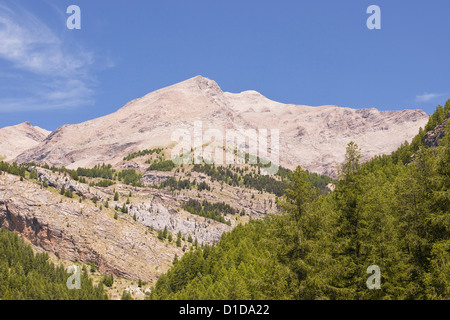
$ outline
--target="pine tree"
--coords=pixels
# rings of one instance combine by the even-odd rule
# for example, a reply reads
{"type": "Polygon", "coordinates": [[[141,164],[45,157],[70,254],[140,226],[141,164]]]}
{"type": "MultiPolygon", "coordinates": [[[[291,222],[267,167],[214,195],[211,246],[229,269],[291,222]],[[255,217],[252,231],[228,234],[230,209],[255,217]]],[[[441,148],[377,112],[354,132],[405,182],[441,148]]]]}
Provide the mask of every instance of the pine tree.
{"type": "Polygon", "coordinates": [[[450,112],[450,99],[448,99],[445,104],[444,107],[444,113],[446,117],[447,117],[450,112]]]}
{"type": "Polygon", "coordinates": [[[440,104],[436,109],[432,116],[435,123],[435,125],[440,125],[438,124],[442,123],[445,118],[446,115],[444,109],[440,104]]]}
{"type": "Polygon", "coordinates": [[[102,283],[106,286],[108,287],[112,287],[112,286],[114,282],[114,278],[112,274],[106,274],[108,275],[104,275],[102,279],[102,283]]]}
{"type": "Polygon", "coordinates": [[[285,214],[274,219],[275,229],[273,246],[279,260],[290,269],[290,273],[294,274],[298,283],[292,294],[299,299],[320,299],[327,295],[327,284],[328,278],[326,274],[322,272],[322,266],[325,261],[330,264],[330,258],[326,251],[327,242],[324,237],[323,230],[330,229],[328,218],[330,209],[326,208],[322,209],[323,205],[319,202],[317,190],[313,188],[307,174],[300,166],[292,174],[292,181],[290,185],[282,199],[278,199],[277,203],[285,214]]]}
{"type": "Polygon", "coordinates": [[[341,166],[339,174],[340,178],[334,193],[334,198],[338,215],[335,238],[336,244],[335,256],[337,256],[339,268],[336,273],[335,282],[337,286],[345,289],[349,297],[354,298],[363,288],[363,266],[361,262],[361,247],[362,243],[361,234],[361,213],[360,201],[363,196],[363,192],[358,174],[360,166],[361,153],[359,148],[354,142],[350,142],[347,147],[346,151],[345,160],[341,166]]]}
{"type": "Polygon", "coordinates": [[[134,300],[129,292],[130,291],[124,290],[121,297],[121,300],[134,300]]]}
{"type": "Polygon", "coordinates": [[[30,175],[30,179],[32,179],[37,180],[38,178],[38,174],[36,170],[31,170],[30,175]]]}
{"type": "Polygon", "coordinates": [[[177,247],[181,247],[181,240],[182,236],[180,230],[177,234],[177,239],[176,243],[177,247]]]}

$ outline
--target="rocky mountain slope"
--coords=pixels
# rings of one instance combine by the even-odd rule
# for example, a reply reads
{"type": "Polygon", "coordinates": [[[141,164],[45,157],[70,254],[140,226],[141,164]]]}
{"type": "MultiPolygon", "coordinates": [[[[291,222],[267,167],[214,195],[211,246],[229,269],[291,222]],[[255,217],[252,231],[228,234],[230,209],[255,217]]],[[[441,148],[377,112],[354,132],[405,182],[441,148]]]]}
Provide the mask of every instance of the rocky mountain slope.
{"type": "Polygon", "coordinates": [[[157,240],[155,236],[147,233],[145,227],[126,216],[122,216],[115,220],[112,211],[104,209],[102,211],[91,203],[84,201],[80,203],[76,200],[67,198],[28,181],[21,181],[18,177],[7,174],[0,174],[0,226],[17,232],[34,245],[54,254],[63,259],[92,263],[98,267],[100,271],[135,280],[141,279],[147,281],[153,279],[170,265],[175,253],[180,254],[180,249],[166,244],[157,240]]]}
{"type": "Polygon", "coordinates": [[[50,133],[49,131],[40,128],[36,126],[32,126],[29,122],[26,122],[21,124],[13,126],[1,128],[0,131],[0,160],[8,161],[13,159],[23,152],[36,146],[44,140],[50,133]]]}
{"type": "MultiPolygon", "coordinates": [[[[103,163],[110,163],[116,166],[120,164],[124,156],[136,151],[156,147],[174,146],[176,142],[171,140],[172,135],[176,130],[185,129],[193,135],[194,121],[202,121],[204,131],[208,129],[218,129],[226,136],[226,130],[265,129],[269,130],[278,129],[280,133],[279,161],[282,166],[293,169],[299,164],[311,171],[336,177],[337,165],[344,160],[345,147],[349,141],[353,140],[361,147],[365,161],[375,155],[391,152],[406,140],[410,140],[427,121],[429,117],[421,110],[390,111],[382,112],[375,109],[365,109],[357,110],[335,106],[314,107],[299,105],[284,104],[272,101],[255,91],[247,91],[237,94],[223,92],[215,81],[198,76],[185,81],[156,91],[130,102],[116,112],[106,116],[79,124],[62,126],[47,137],[43,142],[19,155],[16,159],[20,163],[32,161],[71,168],[88,167],[103,163]]],[[[251,144],[256,140],[256,136],[248,136],[246,145],[251,144]]]]}
{"type": "MultiPolygon", "coordinates": [[[[96,186],[102,179],[84,177],[74,178],[65,171],[27,165],[23,176],[10,174],[0,169],[0,226],[16,232],[22,237],[37,247],[54,254],[61,259],[94,264],[101,273],[112,273],[116,276],[133,280],[153,281],[170,266],[175,254],[179,257],[194,244],[211,244],[220,240],[223,233],[229,231],[238,223],[245,223],[251,218],[262,218],[265,214],[276,212],[275,195],[239,186],[232,186],[220,181],[214,181],[208,176],[202,173],[192,171],[186,166],[167,172],[150,171],[143,174],[141,180],[143,184],[137,187],[115,180],[107,187],[96,186]],[[206,201],[210,203],[225,203],[236,210],[234,214],[223,213],[224,222],[187,212],[184,206],[189,200],[206,201]],[[198,181],[208,185],[208,190],[199,190],[198,184],[184,189],[163,188],[158,185],[170,178],[174,181],[198,181]],[[164,229],[171,235],[172,239],[158,237],[164,229]],[[182,238],[178,244],[178,234],[182,238]]],[[[145,156],[140,159],[133,159],[134,163],[143,162],[145,156]]]]}

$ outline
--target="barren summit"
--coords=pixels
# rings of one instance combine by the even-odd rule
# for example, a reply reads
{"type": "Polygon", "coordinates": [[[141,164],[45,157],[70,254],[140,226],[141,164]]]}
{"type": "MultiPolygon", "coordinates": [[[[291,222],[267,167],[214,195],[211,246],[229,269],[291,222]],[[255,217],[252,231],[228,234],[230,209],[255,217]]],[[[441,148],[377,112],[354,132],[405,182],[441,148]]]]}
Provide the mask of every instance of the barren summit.
{"type": "Polygon", "coordinates": [[[222,91],[216,82],[200,75],[187,80],[153,92],[130,102],[114,113],[79,124],[62,126],[47,137],[45,141],[19,155],[16,159],[19,163],[32,161],[71,168],[88,167],[103,163],[119,164],[126,155],[143,149],[172,146],[171,135],[178,128],[193,130],[194,121],[201,120],[203,124],[203,130],[214,128],[221,130],[234,129],[280,129],[280,165],[290,168],[300,165],[311,171],[332,176],[336,175],[337,165],[344,160],[345,147],[352,139],[361,147],[364,161],[376,155],[390,153],[406,140],[411,140],[428,121],[428,115],[421,110],[381,111],[374,109],[353,109],[334,106],[322,106],[316,107],[279,103],[271,100],[252,90],[235,94],[222,91]]]}
{"type": "Polygon", "coordinates": [[[8,161],[13,159],[23,152],[31,148],[35,147],[47,137],[50,133],[49,131],[40,128],[36,126],[32,126],[29,122],[25,122],[18,125],[7,127],[0,129],[0,160],[4,160],[8,161]]]}

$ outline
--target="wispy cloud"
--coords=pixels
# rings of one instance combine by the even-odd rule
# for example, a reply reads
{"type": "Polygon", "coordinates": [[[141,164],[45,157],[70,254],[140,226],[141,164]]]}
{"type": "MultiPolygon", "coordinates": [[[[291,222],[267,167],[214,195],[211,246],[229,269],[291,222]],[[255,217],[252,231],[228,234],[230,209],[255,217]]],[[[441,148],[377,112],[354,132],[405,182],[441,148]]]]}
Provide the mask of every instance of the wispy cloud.
{"type": "Polygon", "coordinates": [[[444,96],[446,94],[438,93],[429,93],[425,92],[425,93],[420,95],[416,95],[416,102],[420,102],[424,103],[429,102],[437,98],[444,96]]]}
{"type": "MultiPolygon", "coordinates": [[[[22,86],[20,96],[8,90],[3,90],[0,100],[0,112],[11,112],[27,110],[37,110],[74,107],[93,103],[93,78],[89,71],[94,61],[93,54],[84,50],[69,51],[63,39],[55,34],[48,26],[27,10],[17,7],[12,8],[0,3],[0,58],[12,70],[12,74],[21,73],[26,75],[17,80],[14,84],[22,86]]],[[[0,74],[0,78],[13,78],[6,73],[0,74]]]]}

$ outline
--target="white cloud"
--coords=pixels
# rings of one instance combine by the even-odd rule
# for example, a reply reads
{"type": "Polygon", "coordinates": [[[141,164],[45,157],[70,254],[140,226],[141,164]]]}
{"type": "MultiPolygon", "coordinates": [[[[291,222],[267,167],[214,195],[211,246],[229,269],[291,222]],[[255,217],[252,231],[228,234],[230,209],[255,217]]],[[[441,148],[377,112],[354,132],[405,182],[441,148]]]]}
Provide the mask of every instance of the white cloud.
{"type": "Polygon", "coordinates": [[[436,98],[438,98],[444,96],[444,94],[433,93],[429,93],[425,92],[425,93],[420,95],[416,95],[416,102],[421,102],[423,103],[428,102],[436,98]]]}
{"type": "Polygon", "coordinates": [[[0,112],[10,112],[26,110],[37,110],[74,107],[93,103],[93,92],[92,87],[94,83],[89,67],[94,63],[93,54],[82,50],[76,50],[77,54],[69,51],[63,39],[59,37],[44,23],[35,16],[23,8],[15,7],[14,10],[0,3],[0,57],[13,69],[29,75],[28,79],[22,83],[19,80],[13,84],[22,86],[23,92],[21,96],[5,97],[5,92],[0,100],[0,112]]]}

